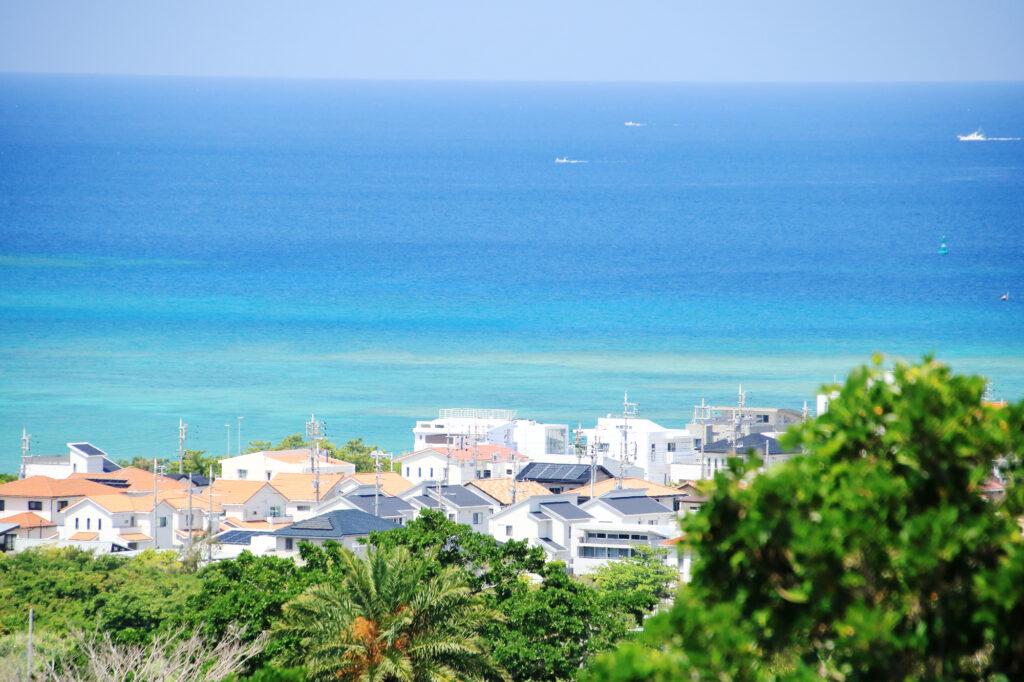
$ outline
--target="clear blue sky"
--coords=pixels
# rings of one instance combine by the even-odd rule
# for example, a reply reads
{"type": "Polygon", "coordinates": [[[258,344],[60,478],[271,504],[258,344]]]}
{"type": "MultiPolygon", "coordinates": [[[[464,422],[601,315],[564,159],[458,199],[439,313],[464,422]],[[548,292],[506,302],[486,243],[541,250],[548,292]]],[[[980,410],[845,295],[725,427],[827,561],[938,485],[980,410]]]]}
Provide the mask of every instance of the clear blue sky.
{"type": "Polygon", "coordinates": [[[1024,80],[1024,0],[669,0],[608,2],[603,0],[521,0],[502,2],[487,0],[279,0],[0,0],[0,71],[322,78],[624,81],[908,81],[1024,80]]]}

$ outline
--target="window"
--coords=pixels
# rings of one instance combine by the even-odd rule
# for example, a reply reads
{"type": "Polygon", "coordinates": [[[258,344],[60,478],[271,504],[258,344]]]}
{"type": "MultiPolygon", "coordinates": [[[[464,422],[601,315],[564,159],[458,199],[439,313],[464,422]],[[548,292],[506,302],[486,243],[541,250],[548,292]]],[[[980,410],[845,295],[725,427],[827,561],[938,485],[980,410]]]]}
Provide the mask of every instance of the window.
{"type": "Polygon", "coordinates": [[[28,501],[28,509],[31,511],[42,511],[42,501],[28,501]]]}
{"type": "Polygon", "coordinates": [[[406,472],[405,476],[408,478],[411,477],[411,467],[406,466],[406,472]]]}
{"type": "Polygon", "coordinates": [[[475,524],[479,524],[481,520],[481,513],[477,512],[473,512],[472,523],[475,524]]]}
{"type": "Polygon", "coordinates": [[[91,518],[86,517],[86,529],[89,530],[91,525],[91,518]]]}
{"type": "Polygon", "coordinates": [[[506,525],[505,528],[505,532],[506,536],[511,537],[512,535],[512,528],[514,528],[510,525],[506,525]]]}
{"type": "Polygon", "coordinates": [[[434,472],[433,467],[430,467],[429,470],[429,477],[432,478],[434,477],[434,472]]]}
{"type": "Polygon", "coordinates": [[[266,473],[266,480],[269,481],[270,481],[272,476],[272,472],[268,471],[266,473]]]}
{"type": "Polygon", "coordinates": [[[289,551],[293,549],[293,539],[291,538],[285,538],[285,551],[289,551]]]}
{"type": "Polygon", "coordinates": [[[309,511],[310,509],[310,505],[297,505],[297,510],[300,511],[309,511]]]}
{"type": "Polygon", "coordinates": [[[77,517],[76,516],[74,525],[76,530],[79,529],[79,518],[77,517]]]}
{"type": "Polygon", "coordinates": [[[134,527],[136,524],[136,520],[134,516],[131,516],[129,525],[134,527]]]}
{"type": "Polygon", "coordinates": [[[756,423],[765,424],[769,423],[769,414],[760,414],[756,416],[756,423]]]}
{"type": "Polygon", "coordinates": [[[166,516],[163,516],[159,517],[159,527],[163,528],[167,527],[167,524],[168,520],[166,516]]]}
{"type": "Polygon", "coordinates": [[[418,467],[417,472],[417,477],[421,478],[422,476],[422,467],[418,467]]]}
{"type": "Polygon", "coordinates": [[[676,452],[676,448],[677,444],[673,442],[671,442],[667,444],[667,451],[670,452],[676,452]]]}
{"type": "Polygon", "coordinates": [[[248,472],[244,469],[240,469],[238,470],[237,471],[237,476],[239,480],[246,480],[248,472]]]}
{"type": "Polygon", "coordinates": [[[562,454],[566,452],[567,446],[567,429],[563,428],[550,428],[546,430],[546,450],[547,454],[562,454]]]}
{"type": "Polygon", "coordinates": [[[102,528],[102,518],[98,519],[98,525],[97,523],[98,530],[101,530],[102,528]]]}
{"type": "Polygon", "coordinates": [[[65,500],[60,500],[62,501],[58,501],[58,511],[62,511],[69,505],[69,501],[65,500]]]}
{"type": "Polygon", "coordinates": [[[449,513],[448,515],[448,519],[451,521],[455,521],[456,520],[455,515],[454,513],[449,513]]]}
{"type": "Polygon", "coordinates": [[[0,511],[4,511],[5,509],[5,500],[1,499],[0,500],[0,511]]]}
{"type": "Polygon", "coordinates": [[[559,487],[552,487],[551,489],[551,493],[557,495],[561,493],[563,488],[559,487]]]}
{"type": "Polygon", "coordinates": [[[282,509],[278,506],[270,506],[270,517],[278,517],[282,516],[282,509]]]}

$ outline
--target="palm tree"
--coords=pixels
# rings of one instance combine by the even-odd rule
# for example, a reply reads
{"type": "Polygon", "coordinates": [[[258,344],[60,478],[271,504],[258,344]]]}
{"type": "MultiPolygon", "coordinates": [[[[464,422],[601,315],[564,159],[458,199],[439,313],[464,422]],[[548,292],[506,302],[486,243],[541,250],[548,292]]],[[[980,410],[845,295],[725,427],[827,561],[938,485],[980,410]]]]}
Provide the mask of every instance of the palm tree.
{"type": "Polygon", "coordinates": [[[322,584],[309,587],[302,595],[285,606],[282,622],[275,627],[275,635],[300,639],[302,645],[284,662],[288,665],[305,665],[310,679],[318,680],[432,682],[444,680],[508,680],[507,674],[493,662],[479,633],[484,625],[502,617],[484,605],[479,595],[472,594],[466,574],[458,567],[440,568],[433,562],[412,558],[404,548],[371,550],[365,560],[344,549],[340,558],[343,576],[340,584],[322,584]]]}

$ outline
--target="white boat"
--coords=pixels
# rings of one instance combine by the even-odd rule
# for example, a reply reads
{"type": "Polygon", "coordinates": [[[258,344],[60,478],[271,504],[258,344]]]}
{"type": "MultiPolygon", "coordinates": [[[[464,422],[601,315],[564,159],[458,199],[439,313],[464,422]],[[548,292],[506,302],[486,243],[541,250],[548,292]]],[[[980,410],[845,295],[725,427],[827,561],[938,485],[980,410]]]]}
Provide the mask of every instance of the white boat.
{"type": "Polygon", "coordinates": [[[623,124],[628,127],[645,127],[647,123],[636,122],[632,121],[628,121],[623,124]]]}
{"type": "Polygon", "coordinates": [[[982,130],[980,128],[974,132],[967,135],[956,135],[960,141],[983,141],[987,140],[982,130]]]}
{"type": "Polygon", "coordinates": [[[566,157],[557,157],[556,156],[555,163],[568,163],[571,161],[566,157]]]}

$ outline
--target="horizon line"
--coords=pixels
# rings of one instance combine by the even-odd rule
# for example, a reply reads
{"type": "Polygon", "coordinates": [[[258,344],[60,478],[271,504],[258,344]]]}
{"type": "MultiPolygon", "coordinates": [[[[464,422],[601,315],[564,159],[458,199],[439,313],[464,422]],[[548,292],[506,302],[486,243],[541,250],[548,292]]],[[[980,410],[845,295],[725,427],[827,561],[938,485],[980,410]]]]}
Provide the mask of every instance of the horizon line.
{"type": "Polygon", "coordinates": [[[1024,79],[954,80],[925,79],[921,80],[878,80],[860,79],[838,80],[604,80],[582,79],[472,78],[449,78],[443,77],[423,78],[401,77],[334,76],[292,75],[246,75],[100,72],[5,70],[0,69],[0,76],[33,76],[56,77],[167,79],[220,80],[248,80],[386,83],[489,84],[555,84],[578,85],[933,85],[942,84],[973,85],[996,84],[1024,84],[1024,79]]]}

